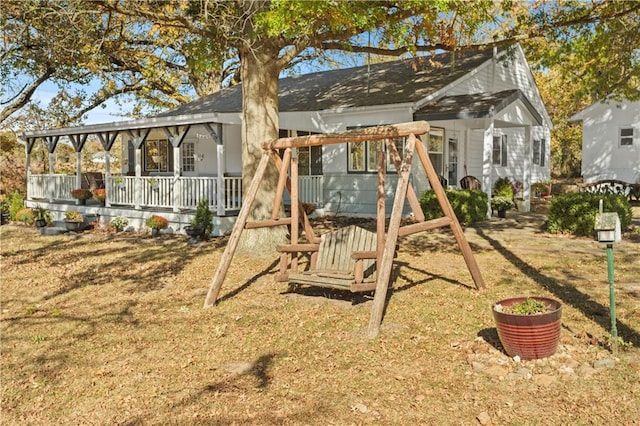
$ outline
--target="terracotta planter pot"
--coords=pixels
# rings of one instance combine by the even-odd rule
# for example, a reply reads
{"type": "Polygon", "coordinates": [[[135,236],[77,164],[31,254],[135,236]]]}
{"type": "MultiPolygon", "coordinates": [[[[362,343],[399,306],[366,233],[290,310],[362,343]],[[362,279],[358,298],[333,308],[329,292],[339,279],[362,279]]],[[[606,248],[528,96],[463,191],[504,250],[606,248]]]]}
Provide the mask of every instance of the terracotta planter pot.
{"type": "MultiPolygon", "coordinates": [[[[556,351],[560,339],[562,306],[557,300],[541,297],[529,297],[533,299],[544,302],[551,309],[546,313],[531,315],[521,315],[495,311],[495,305],[492,310],[500,340],[507,354],[511,357],[518,356],[524,360],[544,358],[553,355],[556,351]]],[[[524,297],[501,300],[495,304],[507,307],[528,299],[524,297]]]]}

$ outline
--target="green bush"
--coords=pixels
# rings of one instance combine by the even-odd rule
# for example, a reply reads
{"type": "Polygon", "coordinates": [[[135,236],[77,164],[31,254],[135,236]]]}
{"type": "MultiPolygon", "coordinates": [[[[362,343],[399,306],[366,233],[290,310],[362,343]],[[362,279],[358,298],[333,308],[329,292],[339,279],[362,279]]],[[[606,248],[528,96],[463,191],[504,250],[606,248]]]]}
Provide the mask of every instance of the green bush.
{"type": "Polygon", "coordinates": [[[207,199],[199,200],[197,207],[194,218],[191,223],[194,227],[199,225],[203,227],[204,231],[201,237],[205,240],[212,233],[213,229],[213,212],[209,208],[209,204],[207,199]]]}
{"type": "MultiPolygon", "coordinates": [[[[446,189],[445,192],[460,224],[469,225],[486,219],[488,208],[488,198],[487,194],[480,190],[466,190],[446,189]]],[[[444,216],[435,194],[431,189],[423,193],[420,200],[421,206],[427,220],[433,219],[444,216]]]]}
{"type": "Polygon", "coordinates": [[[496,180],[493,186],[493,190],[492,194],[494,197],[498,196],[513,199],[514,194],[513,191],[513,186],[509,178],[505,177],[501,177],[496,180]]]}
{"type": "Polygon", "coordinates": [[[18,212],[24,208],[24,200],[17,190],[12,195],[9,201],[10,206],[9,211],[11,220],[18,220],[16,216],[18,212]]]}
{"type": "Polygon", "coordinates": [[[599,210],[599,202],[602,198],[605,212],[617,212],[619,216],[622,230],[628,229],[631,223],[632,214],[629,202],[624,196],[617,194],[598,194],[574,192],[559,195],[553,198],[551,202],[548,217],[548,231],[554,233],[570,233],[577,236],[590,236],[595,237],[594,227],[596,214],[599,210]]]}

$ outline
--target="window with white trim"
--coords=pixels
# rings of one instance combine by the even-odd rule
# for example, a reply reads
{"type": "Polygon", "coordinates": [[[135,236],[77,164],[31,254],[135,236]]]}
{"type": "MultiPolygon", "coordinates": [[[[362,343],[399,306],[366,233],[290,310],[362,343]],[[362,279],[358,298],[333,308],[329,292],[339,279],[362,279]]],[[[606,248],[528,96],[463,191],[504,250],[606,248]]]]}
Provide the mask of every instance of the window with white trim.
{"type": "Polygon", "coordinates": [[[492,162],[495,165],[503,166],[507,166],[507,135],[496,135],[493,137],[492,162]]]}
{"type": "Polygon", "coordinates": [[[144,170],[147,171],[168,172],[169,168],[169,145],[168,140],[164,139],[158,140],[147,140],[145,143],[143,153],[144,159],[143,157],[144,170]]]}
{"type": "Polygon", "coordinates": [[[546,148],[546,139],[534,139],[533,144],[533,164],[541,166],[545,166],[546,148]]]}
{"type": "Polygon", "coordinates": [[[632,146],[634,141],[635,131],[636,130],[632,127],[627,127],[623,128],[619,128],[619,146],[623,147],[624,146],[632,146]]]}
{"type": "Polygon", "coordinates": [[[195,172],[195,143],[190,141],[188,142],[184,142],[182,152],[182,170],[185,172],[195,172]]]}
{"type": "MultiPolygon", "coordinates": [[[[396,171],[395,165],[392,158],[385,145],[383,140],[368,141],[357,143],[347,143],[348,159],[348,173],[377,173],[377,151],[381,145],[386,157],[386,164],[387,171],[392,172],[396,171]]],[[[392,141],[399,155],[402,159],[404,155],[404,149],[406,138],[394,138],[392,141]]],[[[348,130],[368,127],[349,127],[348,130]]]]}

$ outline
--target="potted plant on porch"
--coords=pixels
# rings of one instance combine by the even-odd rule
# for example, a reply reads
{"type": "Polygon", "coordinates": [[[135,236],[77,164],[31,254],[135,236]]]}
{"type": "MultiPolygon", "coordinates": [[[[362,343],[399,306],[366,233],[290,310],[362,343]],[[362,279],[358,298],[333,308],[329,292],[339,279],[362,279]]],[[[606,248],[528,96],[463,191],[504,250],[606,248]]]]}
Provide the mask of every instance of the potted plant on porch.
{"type": "Polygon", "coordinates": [[[77,210],[70,210],[65,212],[65,226],[68,231],[79,232],[83,230],[84,226],[83,219],[83,215],[77,210]]]}
{"type": "Polygon", "coordinates": [[[499,338],[506,353],[511,357],[518,356],[522,359],[527,360],[542,358],[554,355],[560,339],[562,306],[558,301],[544,297],[533,296],[505,299],[494,304],[492,310],[499,338]]]}
{"type": "Polygon", "coordinates": [[[82,188],[78,188],[71,191],[71,196],[79,201],[79,204],[82,205],[86,204],[86,200],[92,197],[92,192],[88,189],[82,188]]]}
{"type": "Polygon", "coordinates": [[[147,227],[151,228],[151,233],[152,237],[158,236],[161,229],[164,229],[168,227],[168,220],[162,216],[158,215],[153,215],[146,219],[145,224],[147,227]]]}
{"type": "Polygon", "coordinates": [[[106,189],[102,188],[99,188],[94,190],[92,194],[94,199],[99,202],[101,206],[105,206],[106,194],[106,189]]]}

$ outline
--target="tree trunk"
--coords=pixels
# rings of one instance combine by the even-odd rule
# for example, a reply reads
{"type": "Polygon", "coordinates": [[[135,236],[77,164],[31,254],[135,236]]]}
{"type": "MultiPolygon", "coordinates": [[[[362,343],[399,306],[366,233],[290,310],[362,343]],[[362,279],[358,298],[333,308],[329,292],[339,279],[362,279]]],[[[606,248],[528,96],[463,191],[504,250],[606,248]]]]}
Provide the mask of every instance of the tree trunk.
{"type": "MultiPolygon", "coordinates": [[[[258,42],[240,52],[241,63],[243,108],[242,138],[243,188],[248,189],[263,152],[260,143],[278,138],[279,123],[278,110],[278,80],[280,68],[277,62],[279,47],[270,42],[258,42]]],[[[239,244],[239,250],[246,253],[270,255],[275,252],[275,246],[284,242],[286,238],[286,227],[245,230],[239,244]]],[[[262,220],[270,218],[278,179],[278,171],[274,165],[270,164],[263,179],[253,204],[249,220],[262,220]]]]}

